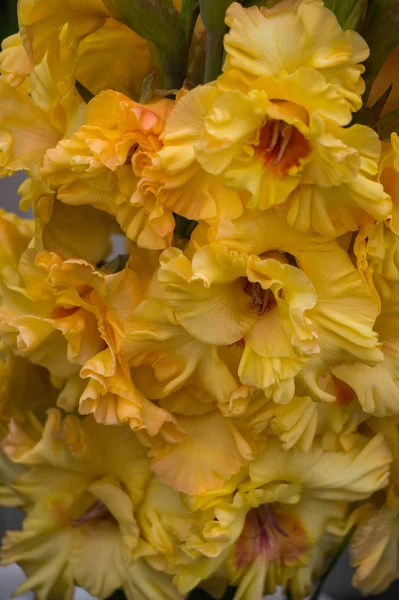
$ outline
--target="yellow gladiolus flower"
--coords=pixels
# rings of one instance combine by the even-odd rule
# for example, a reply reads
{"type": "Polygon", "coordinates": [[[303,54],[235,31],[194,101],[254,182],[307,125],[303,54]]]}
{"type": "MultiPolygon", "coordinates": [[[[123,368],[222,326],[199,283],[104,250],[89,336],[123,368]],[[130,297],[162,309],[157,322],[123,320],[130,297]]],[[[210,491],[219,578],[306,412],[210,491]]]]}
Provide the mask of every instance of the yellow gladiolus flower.
{"type": "Polygon", "coordinates": [[[12,53],[7,67],[7,47],[1,52],[0,57],[2,74],[0,89],[1,106],[0,111],[0,175],[4,176],[23,169],[34,177],[38,177],[44,154],[48,148],[52,148],[69,130],[73,131],[81,120],[81,113],[85,105],[75,88],[74,69],[74,52],[68,44],[67,33],[65,29],[55,41],[53,54],[46,54],[42,61],[30,73],[27,79],[22,78],[25,67],[25,57],[20,55],[23,51],[21,46],[14,40],[15,46],[8,48],[12,53]],[[8,68],[10,72],[3,72],[8,68]]]}
{"type": "MultiPolygon", "coordinates": [[[[52,408],[41,436],[31,440],[31,445],[18,453],[17,464],[25,465],[26,471],[11,483],[14,489],[30,500],[22,532],[12,531],[8,532],[3,543],[1,559],[3,565],[19,561],[29,578],[14,593],[21,594],[32,589],[41,600],[54,595],[67,599],[72,598],[75,582],[97,597],[105,598],[122,586],[129,599],[140,597],[146,599],[161,598],[156,590],[165,587],[162,598],[179,599],[179,595],[165,576],[154,571],[140,557],[142,553],[139,530],[135,517],[136,510],[141,501],[150,473],[146,450],[127,427],[101,427],[90,417],[82,421],[73,415],[62,420],[59,411],[52,408]]],[[[5,444],[6,448],[12,444],[12,432],[5,444]]]]}
{"type": "Polygon", "coordinates": [[[354,390],[364,411],[380,417],[399,414],[399,387],[397,378],[399,343],[398,317],[399,313],[399,282],[388,282],[380,277],[376,279],[377,287],[381,301],[381,311],[375,323],[375,330],[378,334],[384,357],[384,361],[374,366],[362,363],[335,365],[331,371],[354,390]]]}
{"type": "Polygon", "coordinates": [[[227,401],[239,385],[218,353],[216,347],[197,339],[182,327],[172,310],[161,298],[147,298],[140,304],[126,323],[126,336],[121,345],[123,359],[132,367],[150,367],[155,377],[146,377],[141,384],[149,398],[163,398],[190,384],[203,390],[220,402],[227,401]],[[213,385],[218,380],[218,386],[213,385]]]}
{"type": "Polygon", "coordinates": [[[51,124],[48,115],[37,105],[29,94],[28,84],[24,83],[17,87],[10,87],[1,76],[0,85],[0,172],[1,176],[9,175],[16,171],[24,169],[34,175],[38,174],[46,150],[54,146],[62,136],[62,132],[51,124]]]}
{"type": "Polygon", "coordinates": [[[164,252],[158,277],[166,300],[173,310],[180,325],[197,340],[222,347],[234,344],[241,347],[238,374],[243,384],[263,389],[278,402],[288,402],[294,394],[294,378],[310,358],[318,356],[329,365],[359,359],[375,365],[382,357],[373,327],[378,313],[378,301],[370,292],[344,250],[339,247],[336,241],[316,235],[304,234],[288,226],[283,213],[271,210],[259,213],[255,219],[250,212],[232,222],[223,221],[216,230],[216,240],[199,248],[191,259],[175,248],[164,252]],[[292,256],[296,262],[292,266],[292,256]]]}
{"type": "MultiPolygon", "coordinates": [[[[132,29],[112,18],[103,0],[89,0],[82,2],[78,0],[57,0],[50,3],[46,0],[18,0],[18,14],[22,39],[33,66],[39,64],[48,51],[51,57],[55,53],[54,44],[58,37],[66,32],[69,46],[73,48],[76,73],[75,78],[93,94],[110,89],[123,93],[137,100],[140,98],[143,79],[155,69],[147,41],[138,36],[132,29]]],[[[180,3],[176,0],[177,8],[180,3]]]]}
{"type": "Polygon", "coordinates": [[[252,7],[246,10],[236,2],[227,9],[226,24],[231,28],[225,40],[226,56],[224,71],[237,70],[245,76],[255,78],[263,76],[274,77],[282,74],[286,76],[305,68],[313,69],[322,75],[327,83],[347,104],[349,110],[358,110],[361,106],[361,96],[365,87],[361,76],[364,71],[363,65],[359,64],[369,56],[368,46],[359,34],[353,31],[343,31],[333,13],[318,0],[286,0],[279,3],[272,9],[252,7]]]}
{"type": "Polygon", "coordinates": [[[260,600],[265,593],[274,593],[276,585],[289,586],[297,598],[303,597],[310,592],[313,577],[318,575],[326,555],[337,546],[345,530],[343,522],[351,501],[362,499],[387,484],[391,456],[381,434],[368,441],[361,441],[349,452],[324,452],[316,443],[307,455],[294,449],[284,450],[276,440],[270,439],[263,453],[245,469],[217,490],[193,497],[181,496],[156,481],[151,483],[139,513],[139,520],[147,541],[159,549],[162,554],[160,559],[154,558],[154,564],[170,573],[176,573],[175,581],[182,593],[186,593],[205,580],[219,579],[238,586],[237,595],[243,600],[260,600]]]}
{"type": "Polygon", "coordinates": [[[154,160],[154,164],[165,169],[166,175],[160,177],[159,197],[161,202],[188,218],[210,219],[216,216],[231,218],[239,216],[243,206],[264,210],[272,206],[285,203],[288,222],[303,231],[313,229],[324,235],[336,235],[358,228],[370,214],[378,220],[388,216],[391,206],[388,196],[376,180],[380,147],[377,134],[365,126],[357,125],[345,129],[340,126],[340,113],[330,115],[328,101],[330,90],[317,72],[307,70],[291,75],[284,80],[261,78],[247,85],[235,72],[227,72],[214,83],[196,88],[181,97],[168,118],[163,138],[164,146],[154,160]]]}
{"type": "Polygon", "coordinates": [[[242,206],[264,210],[274,205],[286,203],[287,221],[302,231],[315,230],[324,235],[337,235],[357,229],[370,215],[378,220],[388,216],[391,206],[388,196],[376,180],[380,148],[377,134],[367,127],[356,125],[344,130],[351,118],[351,110],[361,108],[360,95],[364,88],[360,75],[364,69],[358,62],[366,58],[368,51],[365,42],[354,32],[342,31],[333,14],[317,0],[284,2],[270,10],[253,7],[246,9],[234,2],[228,10],[226,21],[231,28],[225,39],[226,58],[223,74],[214,82],[181,95],[167,122],[163,148],[153,162],[166,172],[159,177],[159,200],[176,212],[190,219],[237,218],[242,211],[242,206]],[[291,44],[281,45],[279,37],[290,36],[291,44]],[[322,44],[319,27],[326,28],[322,44]]]}
{"type": "Polygon", "coordinates": [[[113,275],[98,271],[85,261],[76,259],[63,260],[61,256],[48,252],[38,252],[31,247],[22,256],[19,268],[19,280],[10,287],[4,282],[2,289],[3,296],[0,311],[0,337],[11,350],[36,364],[47,368],[63,389],[58,400],[59,405],[70,411],[78,406],[82,414],[94,414],[97,421],[107,424],[128,423],[134,429],[147,428],[150,435],[157,435],[164,425],[179,437],[171,414],[148,400],[132,381],[129,369],[120,358],[120,347],[124,334],[124,322],[140,302],[143,292],[137,276],[129,267],[113,275]]]}
{"type": "Polygon", "coordinates": [[[170,245],[175,222],[170,211],[166,212],[146,185],[147,174],[151,169],[151,156],[163,146],[160,139],[164,121],[172,105],[172,101],[165,100],[145,106],[136,103],[120,93],[108,91],[100,94],[88,104],[85,116],[85,124],[69,139],[62,139],[56,147],[47,152],[41,172],[50,188],[56,192],[58,200],[72,206],[89,205],[113,215],[128,237],[142,246],[158,249],[164,248],[170,245]]]}
{"type": "Polygon", "coordinates": [[[372,498],[370,503],[354,512],[352,520],[357,526],[350,547],[350,557],[352,565],[357,568],[353,578],[353,585],[361,590],[365,594],[376,594],[384,591],[397,577],[398,565],[399,530],[399,440],[398,419],[374,419],[370,421],[371,428],[382,433],[390,447],[393,457],[390,476],[390,487],[380,497],[372,498]]]}

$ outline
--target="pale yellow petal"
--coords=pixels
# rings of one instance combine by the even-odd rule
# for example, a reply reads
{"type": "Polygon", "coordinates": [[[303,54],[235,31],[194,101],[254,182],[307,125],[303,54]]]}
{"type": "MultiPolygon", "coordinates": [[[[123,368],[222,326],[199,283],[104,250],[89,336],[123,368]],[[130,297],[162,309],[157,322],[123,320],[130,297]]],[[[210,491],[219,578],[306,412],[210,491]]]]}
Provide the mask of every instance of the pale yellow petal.
{"type": "MultiPolygon", "coordinates": [[[[216,411],[207,415],[192,417],[182,417],[179,421],[187,434],[186,438],[179,444],[166,446],[159,449],[155,447],[152,451],[153,458],[152,468],[161,480],[176,489],[189,494],[199,494],[219,488],[224,481],[236,473],[246,464],[249,457],[243,456],[240,444],[240,436],[232,423],[216,411]]],[[[250,453],[248,446],[246,451],[250,453]]]]}

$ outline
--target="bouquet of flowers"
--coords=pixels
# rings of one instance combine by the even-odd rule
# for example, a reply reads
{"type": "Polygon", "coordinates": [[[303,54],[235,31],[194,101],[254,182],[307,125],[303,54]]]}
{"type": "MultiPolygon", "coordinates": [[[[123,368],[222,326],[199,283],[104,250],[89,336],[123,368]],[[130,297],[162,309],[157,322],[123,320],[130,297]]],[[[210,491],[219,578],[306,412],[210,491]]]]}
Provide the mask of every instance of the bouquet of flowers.
{"type": "Polygon", "coordinates": [[[28,578],[14,593],[32,590],[38,600],[71,600],[76,584],[100,599],[121,592],[130,600],[180,600],[198,586],[213,597],[258,600],[280,586],[288,598],[302,599],[323,581],[343,547],[349,542],[355,585],[365,593],[381,592],[399,575],[399,136],[399,84],[393,73],[399,59],[399,3],[395,0],[198,0],[18,0],[19,32],[4,40],[0,57],[0,172],[3,177],[24,169],[27,176],[20,188],[21,208],[33,211],[31,221],[0,211],[0,504],[25,511],[22,531],[8,531],[2,542],[1,564],[20,563],[28,578]]]}

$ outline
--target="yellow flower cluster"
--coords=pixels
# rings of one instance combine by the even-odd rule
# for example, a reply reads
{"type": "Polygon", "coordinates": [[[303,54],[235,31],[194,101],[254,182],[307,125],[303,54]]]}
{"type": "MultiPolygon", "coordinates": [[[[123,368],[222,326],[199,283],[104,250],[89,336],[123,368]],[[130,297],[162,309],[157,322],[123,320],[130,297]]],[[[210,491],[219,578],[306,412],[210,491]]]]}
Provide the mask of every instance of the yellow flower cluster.
{"type": "MultiPolygon", "coordinates": [[[[356,32],[343,29],[321,0],[283,0],[271,9],[231,2],[226,14],[223,73],[210,83],[140,98],[142,81],[155,67],[147,42],[116,18],[103,0],[18,0],[20,33],[5,39],[0,57],[0,175],[5,176],[24,169],[28,177],[20,188],[22,208],[33,210],[33,221],[0,212],[0,504],[21,507],[26,513],[22,531],[8,531],[2,543],[1,565],[19,562],[28,577],[15,593],[33,590],[39,600],[71,600],[75,584],[104,599],[120,588],[130,600],[180,600],[198,585],[220,598],[228,585],[237,587],[235,600],[259,600],[279,586],[298,599],[306,597],[351,528],[356,526],[351,552],[356,571],[354,582],[364,593],[382,591],[399,573],[399,136],[381,142],[377,133],[366,125],[350,124],[362,101],[367,44],[356,32]],[[126,255],[112,256],[114,236],[124,239],[126,255]]],[[[204,29],[200,22],[193,38],[200,47],[204,29]]]]}

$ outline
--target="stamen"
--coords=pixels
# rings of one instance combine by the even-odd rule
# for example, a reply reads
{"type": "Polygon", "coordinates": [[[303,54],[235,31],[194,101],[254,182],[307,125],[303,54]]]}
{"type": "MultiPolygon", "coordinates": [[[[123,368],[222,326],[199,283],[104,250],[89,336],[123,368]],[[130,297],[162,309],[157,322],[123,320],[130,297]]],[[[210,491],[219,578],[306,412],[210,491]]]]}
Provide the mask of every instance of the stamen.
{"type": "Polygon", "coordinates": [[[267,528],[270,527],[276,531],[284,537],[289,538],[290,536],[278,523],[274,514],[270,506],[269,505],[265,505],[256,510],[256,520],[258,531],[252,538],[254,539],[260,536],[267,536],[267,528]]]}
{"type": "Polygon", "coordinates": [[[270,304],[273,299],[273,296],[270,296],[270,290],[264,290],[259,282],[254,283],[247,280],[243,291],[249,295],[251,299],[248,304],[252,307],[258,307],[259,315],[263,315],[270,307],[270,304]]]}
{"type": "Polygon", "coordinates": [[[82,516],[76,519],[71,519],[71,525],[75,528],[80,526],[87,522],[98,518],[102,518],[106,517],[110,515],[109,511],[103,502],[97,499],[82,516]]]}
{"type": "Polygon", "coordinates": [[[263,292],[262,288],[259,282],[257,282],[252,284],[251,291],[251,297],[250,306],[262,305],[263,303],[263,296],[262,292],[263,292]]]}
{"type": "Polygon", "coordinates": [[[309,143],[301,132],[293,125],[282,120],[266,118],[260,130],[258,143],[255,147],[256,154],[263,159],[264,167],[272,169],[275,175],[281,178],[285,176],[293,166],[299,167],[302,160],[310,153],[311,149],[309,143]]]}
{"type": "Polygon", "coordinates": [[[263,290],[263,298],[261,307],[259,310],[259,314],[262,315],[267,311],[268,307],[270,294],[270,290],[263,290]]]}
{"type": "Polygon", "coordinates": [[[282,126],[280,131],[282,139],[277,157],[273,164],[274,166],[278,165],[281,161],[284,155],[291,138],[293,131],[292,126],[285,123],[282,126]]]}
{"type": "Polygon", "coordinates": [[[265,508],[267,516],[267,522],[279,533],[284,537],[290,537],[288,533],[284,530],[282,528],[277,521],[275,516],[270,506],[266,504],[265,508]]]}
{"type": "Polygon", "coordinates": [[[280,130],[280,121],[274,119],[273,124],[272,137],[271,142],[268,148],[266,148],[266,152],[271,152],[274,148],[276,145],[278,141],[280,130]]]}

